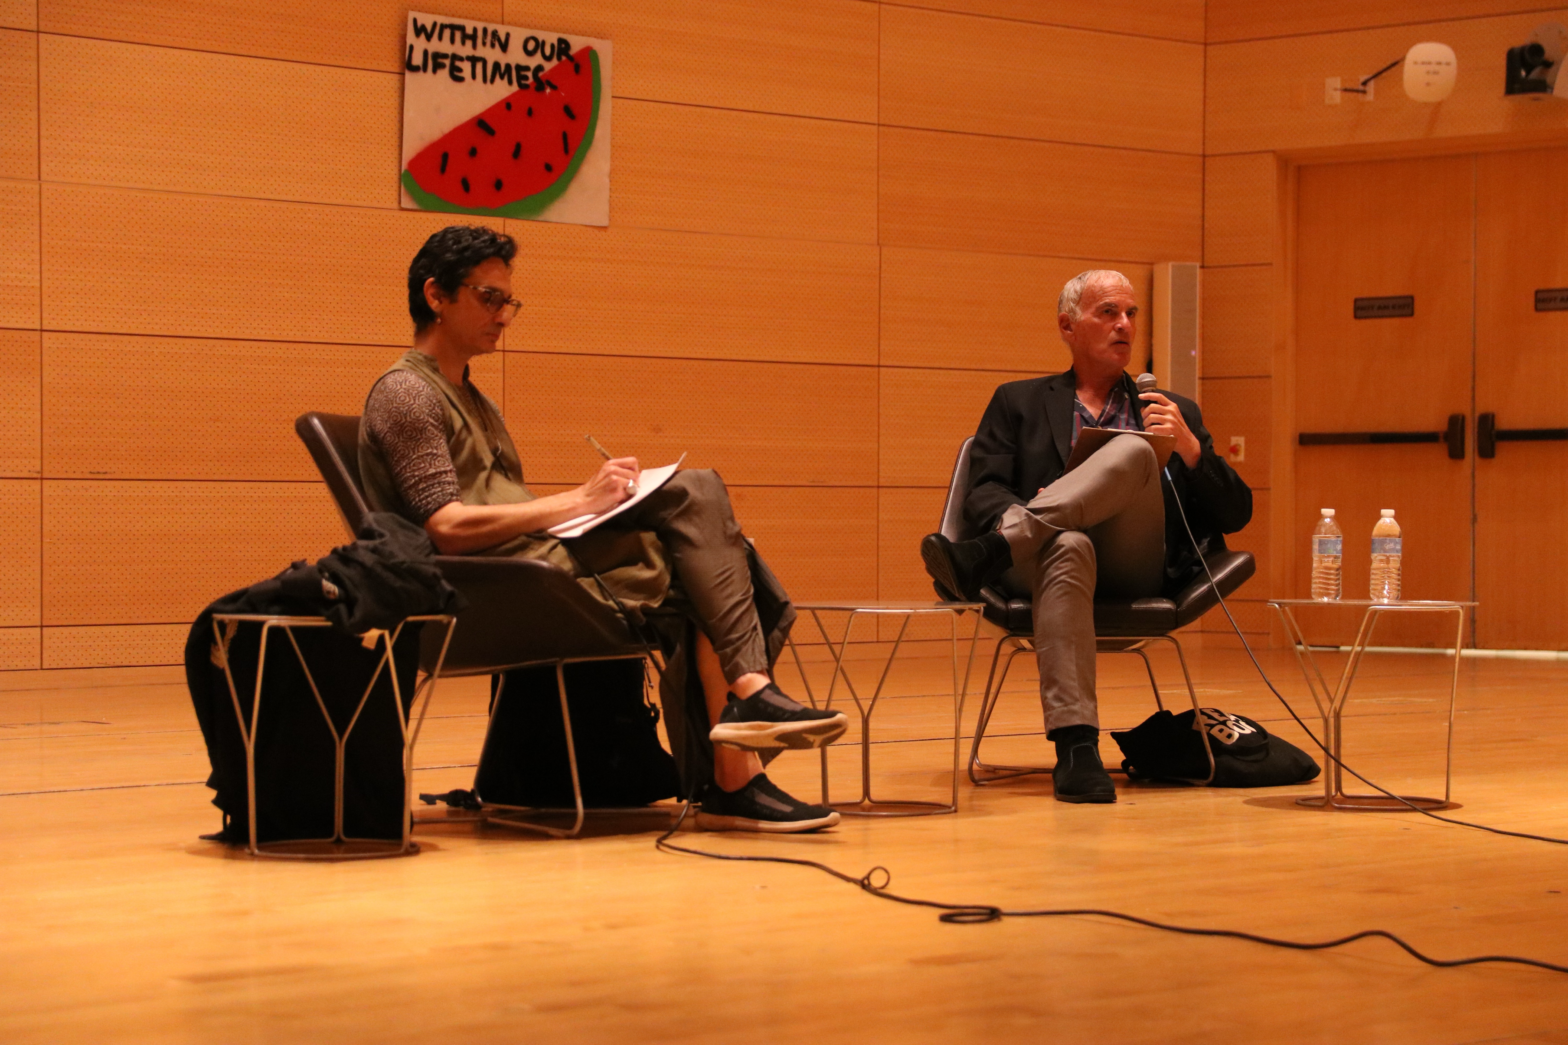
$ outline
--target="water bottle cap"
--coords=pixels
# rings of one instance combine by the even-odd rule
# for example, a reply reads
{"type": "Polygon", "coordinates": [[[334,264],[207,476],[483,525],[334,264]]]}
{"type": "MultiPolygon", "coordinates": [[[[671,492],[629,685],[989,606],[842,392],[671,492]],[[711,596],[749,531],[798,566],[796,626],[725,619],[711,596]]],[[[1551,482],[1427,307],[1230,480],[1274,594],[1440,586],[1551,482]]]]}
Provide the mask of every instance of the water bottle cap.
{"type": "Polygon", "coordinates": [[[1380,512],[1382,518],[1393,518],[1395,515],[1395,509],[1381,509],[1380,512]]]}
{"type": "Polygon", "coordinates": [[[1329,508],[1320,509],[1322,517],[1335,517],[1335,509],[1329,508]]]}

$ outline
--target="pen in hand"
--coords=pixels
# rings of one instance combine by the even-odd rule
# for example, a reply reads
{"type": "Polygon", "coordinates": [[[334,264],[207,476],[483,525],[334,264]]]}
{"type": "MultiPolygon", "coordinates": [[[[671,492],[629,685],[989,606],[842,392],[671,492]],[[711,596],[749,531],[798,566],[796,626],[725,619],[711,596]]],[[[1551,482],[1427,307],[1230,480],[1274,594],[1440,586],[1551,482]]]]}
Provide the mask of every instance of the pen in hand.
{"type": "MultiPolygon", "coordinates": [[[[585,439],[606,461],[613,460],[612,456],[606,448],[601,444],[590,434],[585,434],[585,439]]],[[[627,495],[636,495],[638,487],[635,480],[629,480],[627,484],[627,495]]]]}

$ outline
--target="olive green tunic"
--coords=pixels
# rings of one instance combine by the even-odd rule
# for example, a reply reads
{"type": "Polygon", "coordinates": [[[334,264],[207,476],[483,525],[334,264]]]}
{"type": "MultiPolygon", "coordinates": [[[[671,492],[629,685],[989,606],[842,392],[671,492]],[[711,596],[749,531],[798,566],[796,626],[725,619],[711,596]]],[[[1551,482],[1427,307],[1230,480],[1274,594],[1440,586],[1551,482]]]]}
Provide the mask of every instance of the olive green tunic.
{"type": "MultiPolygon", "coordinates": [[[[473,386],[465,370],[462,386],[453,385],[441,372],[433,357],[411,348],[386,373],[405,371],[419,376],[440,394],[444,412],[443,426],[464,505],[496,505],[522,503],[536,498],[525,485],[519,455],[496,406],[473,386]]],[[[570,551],[560,540],[543,532],[523,534],[476,554],[546,560],[574,575],[593,597],[636,614],[662,604],[670,589],[670,570],[662,547],[653,534],[602,527],[573,540],[570,551]]],[[[389,466],[363,426],[359,436],[358,459],[365,495],[373,509],[413,517],[399,492],[389,466]]]]}

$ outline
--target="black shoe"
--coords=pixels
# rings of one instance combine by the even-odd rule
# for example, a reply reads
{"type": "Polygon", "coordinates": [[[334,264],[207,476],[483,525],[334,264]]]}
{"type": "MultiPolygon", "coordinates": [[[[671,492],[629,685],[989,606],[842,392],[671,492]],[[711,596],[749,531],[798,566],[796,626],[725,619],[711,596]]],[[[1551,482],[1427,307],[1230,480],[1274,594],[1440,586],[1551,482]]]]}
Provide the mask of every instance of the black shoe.
{"type": "Polygon", "coordinates": [[[831,743],[845,732],[849,721],[843,712],[806,707],[783,694],[772,682],[743,700],[732,694],[717,723],[710,731],[710,740],[715,743],[750,751],[819,748],[831,743]]]}
{"type": "Polygon", "coordinates": [[[738,791],[723,791],[715,785],[709,787],[704,796],[697,817],[697,825],[704,830],[739,830],[772,833],[791,833],[813,831],[837,825],[841,819],[839,813],[826,807],[801,802],[780,789],[761,772],[738,791]]]}
{"type": "Polygon", "coordinates": [[[1117,799],[1114,783],[1104,767],[1099,754],[1096,729],[1092,738],[1077,736],[1057,740],[1057,762],[1052,771],[1055,798],[1061,802],[1105,804],[1114,803],[1117,799]]]}
{"type": "Polygon", "coordinates": [[[981,588],[999,577],[1012,563],[1011,550],[1004,537],[993,531],[973,540],[953,542],[941,534],[929,534],[921,541],[921,554],[928,573],[942,590],[953,600],[979,601],[981,588]]]}

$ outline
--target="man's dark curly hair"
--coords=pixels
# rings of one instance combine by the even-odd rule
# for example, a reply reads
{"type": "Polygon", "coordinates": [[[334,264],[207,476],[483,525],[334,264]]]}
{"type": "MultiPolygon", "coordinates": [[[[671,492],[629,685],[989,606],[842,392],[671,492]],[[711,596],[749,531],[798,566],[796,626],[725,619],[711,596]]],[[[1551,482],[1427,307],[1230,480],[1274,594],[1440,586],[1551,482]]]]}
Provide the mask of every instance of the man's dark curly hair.
{"type": "Polygon", "coordinates": [[[509,266],[518,248],[512,237],[481,226],[448,226],[429,236],[411,263],[408,275],[408,304],[417,334],[435,321],[436,316],[424,297],[424,285],[431,278],[449,295],[455,295],[458,288],[476,266],[491,258],[499,258],[509,266]]]}

